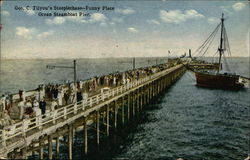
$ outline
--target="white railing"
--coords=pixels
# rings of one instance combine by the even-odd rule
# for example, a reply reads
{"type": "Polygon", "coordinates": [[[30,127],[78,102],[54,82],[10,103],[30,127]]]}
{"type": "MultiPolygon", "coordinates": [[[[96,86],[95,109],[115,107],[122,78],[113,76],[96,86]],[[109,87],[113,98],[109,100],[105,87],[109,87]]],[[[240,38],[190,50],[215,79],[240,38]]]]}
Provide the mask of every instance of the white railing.
{"type": "Polygon", "coordinates": [[[163,76],[175,70],[176,69],[181,67],[183,65],[178,65],[173,67],[146,77],[138,80],[131,81],[130,83],[117,87],[96,95],[88,98],[79,102],[77,102],[74,104],[70,104],[61,108],[59,108],[51,112],[46,113],[46,114],[27,119],[25,119],[22,121],[7,127],[2,130],[0,130],[0,145],[1,143],[4,147],[8,147],[6,145],[6,141],[15,137],[22,136],[26,136],[27,132],[28,132],[35,129],[43,129],[48,123],[52,123],[55,124],[56,120],[63,119],[67,119],[68,116],[76,114],[81,111],[86,111],[91,108],[95,105],[101,103],[106,100],[112,97],[114,97],[127,91],[133,88],[143,84],[148,81],[150,81],[157,78],[158,77],[163,76]]]}

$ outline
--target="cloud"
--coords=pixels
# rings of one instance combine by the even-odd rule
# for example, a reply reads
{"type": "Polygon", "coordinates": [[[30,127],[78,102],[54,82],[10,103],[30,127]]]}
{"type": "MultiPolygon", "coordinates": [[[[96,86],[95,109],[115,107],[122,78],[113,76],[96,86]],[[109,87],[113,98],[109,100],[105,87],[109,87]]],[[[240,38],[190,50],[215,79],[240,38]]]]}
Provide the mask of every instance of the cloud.
{"type": "Polygon", "coordinates": [[[90,18],[89,21],[90,23],[101,22],[102,23],[108,20],[108,19],[104,14],[100,13],[93,13],[90,18]]]}
{"type": "Polygon", "coordinates": [[[18,27],[16,27],[16,35],[25,39],[30,39],[28,40],[35,38],[39,39],[43,39],[48,37],[54,34],[54,31],[39,32],[37,29],[33,28],[28,28],[20,26],[18,27]]]}
{"type": "Polygon", "coordinates": [[[54,34],[54,31],[49,31],[47,32],[43,32],[37,35],[38,40],[39,39],[43,39],[48,37],[54,34]]]}
{"type": "Polygon", "coordinates": [[[115,12],[120,13],[125,15],[134,14],[136,11],[132,9],[126,8],[128,9],[116,9],[115,12]]]}
{"type": "Polygon", "coordinates": [[[17,35],[26,39],[32,39],[34,32],[35,34],[36,29],[34,28],[19,27],[16,27],[16,35],[17,35]]]}
{"type": "Polygon", "coordinates": [[[56,17],[53,19],[47,19],[45,20],[46,24],[53,25],[54,24],[58,25],[62,24],[66,21],[65,18],[61,17],[56,17]]]}
{"type": "Polygon", "coordinates": [[[134,33],[138,33],[138,30],[132,27],[130,27],[126,29],[129,30],[127,31],[134,33]]]}
{"type": "Polygon", "coordinates": [[[234,3],[236,4],[232,5],[232,7],[235,11],[239,11],[245,8],[246,5],[244,3],[238,2],[239,3],[234,3]]]}
{"type": "Polygon", "coordinates": [[[22,11],[26,12],[28,15],[34,15],[35,13],[33,10],[29,9],[30,10],[26,9],[22,11]]]}
{"type": "Polygon", "coordinates": [[[7,11],[2,11],[2,15],[5,16],[9,16],[11,14],[7,11]]]}
{"type": "Polygon", "coordinates": [[[158,20],[150,19],[152,20],[147,20],[147,23],[151,24],[160,25],[160,22],[156,21],[158,20]]]}
{"type": "Polygon", "coordinates": [[[213,17],[209,17],[207,20],[208,23],[211,24],[215,24],[220,22],[220,19],[218,18],[213,17]]]}
{"type": "Polygon", "coordinates": [[[204,15],[203,15],[199,13],[195,10],[187,10],[184,12],[183,12],[179,10],[168,10],[170,11],[161,10],[160,13],[160,19],[165,22],[170,23],[179,23],[184,22],[190,19],[193,19],[204,18],[204,15]]]}

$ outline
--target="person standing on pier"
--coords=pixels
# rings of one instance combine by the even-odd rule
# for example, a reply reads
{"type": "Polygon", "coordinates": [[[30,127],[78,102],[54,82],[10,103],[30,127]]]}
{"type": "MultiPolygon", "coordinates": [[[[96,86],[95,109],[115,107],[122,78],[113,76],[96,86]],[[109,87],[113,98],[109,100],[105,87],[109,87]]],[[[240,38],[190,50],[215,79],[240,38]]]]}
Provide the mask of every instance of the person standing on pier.
{"type": "Polygon", "coordinates": [[[49,111],[53,112],[58,105],[56,101],[54,99],[51,104],[51,110],[49,111]]]}
{"type": "Polygon", "coordinates": [[[67,105],[68,104],[69,96],[70,95],[69,91],[66,91],[64,95],[65,104],[67,105]]]}
{"type": "Polygon", "coordinates": [[[3,93],[1,100],[1,103],[3,107],[2,110],[4,111],[6,108],[6,97],[3,93]]]}
{"type": "Polygon", "coordinates": [[[39,102],[38,104],[37,100],[34,100],[33,105],[33,107],[39,107],[39,102]]]}
{"type": "Polygon", "coordinates": [[[39,104],[36,99],[35,101],[34,99],[33,107],[34,115],[37,116],[41,115],[41,109],[39,108],[39,104]]]}
{"type": "Polygon", "coordinates": [[[62,104],[63,102],[63,95],[64,97],[63,89],[61,89],[58,93],[58,105],[60,106],[64,105],[62,104]]]}
{"type": "Polygon", "coordinates": [[[41,114],[41,109],[39,108],[39,104],[35,99],[33,106],[34,106],[33,111],[34,111],[34,115],[36,118],[36,124],[39,125],[39,121],[40,117],[39,117],[41,114]]]}
{"type": "Polygon", "coordinates": [[[23,99],[23,90],[19,90],[19,97],[20,101],[22,97],[23,99]]]}
{"type": "Polygon", "coordinates": [[[26,101],[26,95],[25,90],[23,90],[22,95],[23,102],[24,101],[26,101]]]}
{"type": "Polygon", "coordinates": [[[42,112],[42,114],[45,114],[46,110],[46,103],[44,99],[42,99],[39,104],[39,106],[42,112]]]}
{"type": "Polygon", "coordinates": [[[32,106],[31,99],[28,99],[26,103],[25,110],[26,115],[24,115],[28,118],[31,114],[32,116],[33,111],[32,106]]]}

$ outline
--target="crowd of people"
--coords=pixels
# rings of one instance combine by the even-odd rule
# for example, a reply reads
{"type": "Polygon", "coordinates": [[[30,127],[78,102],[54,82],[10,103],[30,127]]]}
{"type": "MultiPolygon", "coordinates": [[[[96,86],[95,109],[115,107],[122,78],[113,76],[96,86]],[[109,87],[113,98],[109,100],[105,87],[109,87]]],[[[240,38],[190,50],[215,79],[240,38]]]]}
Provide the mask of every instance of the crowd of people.
{"type": "Polygon", "coordinates": [[[89,96],[100,93],[102,87],[107,87],[111,88],[126,84],[134,80],[147,76],[165,69],[171,65],[162,64],[160,65],[121,72],[117,72],[115,73],[92,78],[88,80],[82,81],[78,81],[76,84],[67,82],[61,85],[57,84],[39,85],[32,96],[26,96],[26,92],[23,90],[19,90],[19,98],[14,100],[12,95],[3,95],[1,99],[0,105],[2,116],[0,114],[0,120],[7,117],[9,123],[7,124],[0,123],[0,125],[8,125],[13,123],[12,119],[20,120],[45,114],[45,113],[49,111],[53,111],[58,108],[70,104],[75,103],[87,98],[89,96]],[[11,116],[15,113],[18,113],[18,116],[11,116]],[[16,107],[16,110],[12,109],[16,107]]]}

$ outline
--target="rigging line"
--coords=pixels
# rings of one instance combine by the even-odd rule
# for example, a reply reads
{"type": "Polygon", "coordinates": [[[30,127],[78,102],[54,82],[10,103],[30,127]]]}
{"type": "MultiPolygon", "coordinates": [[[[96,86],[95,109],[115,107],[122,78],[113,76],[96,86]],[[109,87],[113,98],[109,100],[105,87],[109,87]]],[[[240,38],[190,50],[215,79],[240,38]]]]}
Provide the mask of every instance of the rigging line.
{"type": "MultiPolygon", "coordinates": [[[[204,48],[210,45],[211,45],[211,43],[216,35],[219,29],[218,27],[216,31],[215,29],[214,35],[213,33],[209,40],[208,42],[207,40],[207,44],[202,47],[199,52],[196,56],[200,55],[199,56],[201,55],[201,53],[203,57],[204,54],[204,48]],[[202,54],[202,53],[203,53],[203,54],[202,54]]],[[[206,51],[205,50],[205,52],[206,52],[206,51]]]]}
{"type": "Polygon", "coordinates": [[[231,55],[231,51],[229,43],[227,34],[226,29],[224,29],[225,31],[225,39],[227,47],[227,50],[230,57],[231,55]]]}
{"type": "MultiPolygon", "coordinates": [[[[226,35],[224,30],[223,38],[224,40],[224,45],[223,43],[224,47],[224,52],[225,50],[224,54],[226,55],[226,52],[229,56],[229,54],[228,50],[227,52],[228,48],[226,41],[226,35]]],[[[225,30],[225,28],[223,29],[225,30]]]]}
{"type": "Polygon", "coordinates": [[[211,45],[211,42],[212,44],[214,37],[215,39],[216,34],[215,33],[211,40],[206,49],[202,55],[203,57],[211,45]]]}
{"type": "Polygon", "coordinates": [[[215,29],[205,41],[194,53],[194,56],[196,52],[197,53],[203,46],[207,44],[210,39],[215,32],[217,33],[217,31],[219,28],[221,24],[220,22],[219,24],[215,29]]]}
{"type": "MultiPolygon", "coordinates": [[[[229,61],[232,62],[232,56],[229,43],[227,34],[226,29],[224,29],[225,31],[225,38],[227,50],[227,52],[229,56],[229,61]]],[[[229,69],[230,71],[230,68],[229,69]]]]}
{"type": "MultiPolygon", "coordinates": [[[[223,34],[223,38],[224,42],[223,43],[224,47],[224,51],[225,51],[229,54],[228,50],[227,52],[228,47],[227,49],[226,35],[226,30],[224,26],[223,28],[223,32],[224,30],[223,34]]],[[[230,70],[226,57],[225,52],[223,52],[223,58],[225,65],[226,70],[230,71],[230,70]]]]}
{"type": "Polygon", "coordinates": [[[206,45],[212,36],[216,31],[219,27],[221,23],[220,23],[210,35],[205,41],[194,53],[195,53],[199,50],[205,45],[206,45]]]}

